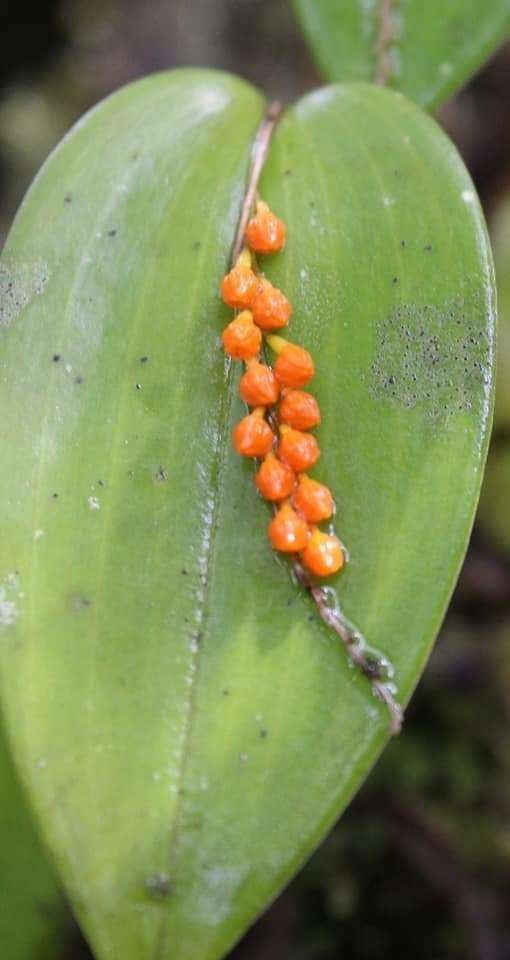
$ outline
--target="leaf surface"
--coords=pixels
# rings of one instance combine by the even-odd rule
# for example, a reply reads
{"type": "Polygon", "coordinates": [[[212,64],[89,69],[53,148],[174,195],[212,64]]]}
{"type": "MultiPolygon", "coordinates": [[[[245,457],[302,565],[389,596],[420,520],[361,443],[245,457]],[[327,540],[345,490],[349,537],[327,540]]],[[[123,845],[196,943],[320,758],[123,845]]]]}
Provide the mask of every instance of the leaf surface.
{"type": "MultiPolygon", "coordinates": [[[[240,81],[215,73],[181,71],[138,82],[106,101],[71,133],[46,165],[24,203],[8,241],[3,265],[11,284],[2,339],[1,397],[6,435],[1,483],[2,529],[0,578],[15,609],[4,621],[0,646],[3,699],[17,758],[76,910],[100,960],[211,960],[222,956],[314,848],[362,782],[388,736],[388,716],[281,562],[266,541],[267,507],[255,496],[252,465],[234,456],[228,435],[243,411],[235,389],[239,370],[224,363],[218,336],[228,316],[217,295],[239,217],[252,140],[264,108],[257,93],[240,81]]],[[[337,586],[346,613],[393,662],[401,700],[407,700],[430,650],[462,559],[477,499],[490,419],[494,309],[492,267],[483,218],[471,182],[455,151],[433,122],[400,96],[362,86],[328,88],[306,98],[286,114],[276,131],[260,190],[289,224],[288,249],[263,266],[295,303],[292,337],[311,349],[317,361],[316,390],[322,410],[320,475],[338,496],[338,529],[351,550],[352,562],[337,586]]]]}
{"type": "Polygon", "coordinates": [[[510,0],[446,0],[430,0],[426,3],[421,0],[294,0],[294,5],[304,31],[319,66],[329,81],[369,81],[382,82],[401,91],[427,109],[433,109],[458,90],[504,40],[510,29],[510,0]]]}
{"type": "Polygon", "coordinates": [[[3,960],[55,960],[65,932],[65,910],[63,900],[57,886],[53,870],[47,862],[27,808],[26,802],[15,772],[2,729],[0,727],[0,879],[2,895],[2,903],[0,911],[0,940],[3,960]]]}

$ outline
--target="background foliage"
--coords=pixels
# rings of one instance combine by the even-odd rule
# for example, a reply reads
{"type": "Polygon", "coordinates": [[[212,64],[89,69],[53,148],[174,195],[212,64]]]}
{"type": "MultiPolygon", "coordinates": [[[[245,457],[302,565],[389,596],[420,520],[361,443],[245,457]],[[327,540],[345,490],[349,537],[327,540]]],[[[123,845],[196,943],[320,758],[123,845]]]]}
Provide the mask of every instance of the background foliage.
{"type": "Polygon", "coordinates": [[[364,0],[294,0],[295,7],[316,60],[328,79],[334,81],[362,80],[380,83],[399,90],[428,110],[433,109],[461,86],[504,39],[510,26],[510,3],[506,0],[484,0],[483,5],[476,0],[428,0],[427,4],[419,0],[368,2],[364,0]]]}

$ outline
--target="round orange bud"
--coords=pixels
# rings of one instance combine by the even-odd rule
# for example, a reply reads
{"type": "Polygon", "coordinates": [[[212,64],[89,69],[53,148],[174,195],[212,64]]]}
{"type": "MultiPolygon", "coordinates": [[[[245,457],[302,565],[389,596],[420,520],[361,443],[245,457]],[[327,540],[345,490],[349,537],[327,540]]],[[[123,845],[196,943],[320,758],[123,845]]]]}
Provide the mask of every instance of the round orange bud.
{"type": "Polygon", "coordinates": [[[331,517],[334,511],[334,501],[331,493],[328,487],[302,474],[299,480],[299,485],[293,497],[293,503],[295,507],[305,518],[310,523],[318,523],[331,517]]]}
{"type": "Polygon", "coordinates": [[[278,551],[291,553],[303,550],[306,546],[309,534],[308,524],[294,510],[290,504],[286,503],[280,508],[271,521],[268,528],[268,533],[272,546],[278,551]]]}
{"type": "Polygon", "coordinates": [[[292,311],[291,303],[280,290],[272,285],[266,278],[259,278],[256,292],[251,302],[254,321],[264,330],[270,331],[284,327],[288,324],[292,311]]]}
{"type": "Polygon", "coordinates": [[[295,488],[296,480],[295,474],[289,465],[280,461],[270,452],[259,469],[255,477],[255,482],[258,489],[261,494],[265,499],[273,502],[282,500],[288,497],[295,488]]]}
{"type": "Polygon", "coordinates": [[[262,335],[260,329],[254,324],[252,315],[250,311],[243,311],[224,329],[222,336],[222,341],[226,353],[235,359],[247,360],[257,355],[260,351],[262,339],[262,335]]]}
{"type": "Polygon", "coordinates": [[[251,457],[263,457],[271,450],[274,438],[273,432],[264,417],[264,409],[258,408],[242,419],[235,427],[232,434],[232,440],[234,448],[240,455],[251,457]]]}
{"type": "Polygon", "coordinates": [[[223,278],[221,285],[221,296],[225,303],[235,309],[243,309],[250,306],[258,288],[259,282],[257,277],[250,267],[243,264],[236,264],[232,270],[223,278]]]}
{"type": "Polygon", "coordinates": [[[305,547],[301,553],[302,562],[312,574],[319,576],[327,576],[336,573],[344,566],[345,558],[341,543],[336,536],[322,532],[318,528],[314,528],[310,537],[305,547]]]}
{"type": "Polygon", "coordinates": [[[249,221],[246,231],[246,240],[251,249],[262,254],[267,254],[279,251],[284,247],[286,238],[286,228],[284,223],[272,212],[267,204],[260,201],[257,205],[256,216],[249,221]]]}
{"type": "Polygon", "coordinates": [[[283,393],[278,412],[279,420],[284,423],[296,429],[303,430],[308,430],[316,426],[320,423],[321,419],[319,406],[315,397],[305,391],[288,389],[283,393]]]}
{"type": "Polygon", "coordinates": [[[312,467],[317,461],[320,455],[320,450],[317,441],[313,435],[299,431],[284,425],[280,427],[280,441],[278,449],[278,455],[282,461],[287,462],[297,474],[312,467]]]}
{"type": "Polygon", "coordinates": [[[295,388],[301,387],[308,383],[314,375],[315,371],[313,360],[309,352],[297,345],[290,343],[286,343],[279,353],[274,368],[275,375],[282,385],[295,388]]]}
{"type": "Polygon", "coordinates": [[[240,380],[239,389],[242,398],[249,406],[268,406],[276,403],[278,399],[280,387],[271,368],[253,359],[248,365],[247,369],[240,380]]]}

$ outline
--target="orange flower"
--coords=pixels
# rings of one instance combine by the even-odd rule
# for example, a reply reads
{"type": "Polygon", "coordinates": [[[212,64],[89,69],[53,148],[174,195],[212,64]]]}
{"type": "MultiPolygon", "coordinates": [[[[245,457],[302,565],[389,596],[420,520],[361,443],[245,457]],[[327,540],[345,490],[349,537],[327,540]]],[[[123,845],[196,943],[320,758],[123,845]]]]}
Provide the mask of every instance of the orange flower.
{"type": "Polygon", "coordinates": [[[221,296],[226,304],[235,309],[242,309],[250,307],[255,296],[259,285],[259,281],[257,277],[250,267],[238,262],[234,267],[223,279],[221,285],[221,296]]]}
{"type": "Polygon", "coordinates": [[[259,407],[240,421],[233,430],[232,439],[235,450],[241,455],[249,457],[263,457],[272,449],[274,435],[268,423],[264,418],[264,409],[259,407]]]}
{"type": "Polygon", "coordinates": [[[292,312],[292,308],[290,302],[279,289],[275,287],[265,278],[259,278],[256,292],[251,302],[251,307],[255,323],[265,330],[269,331],[281,328],[287,325],[292,312]]]}
{"type": "Polygon", "coordinates": [[[303,430],[308,430],[319,424],[321,420],[319,406],[314,396],[307,392],[300,390],[286,389],[282,394],[282,398],[279,406],[278,415],[280,421],[296,429],[303,430]]]}
{"type": "Polygon", "coordinates": [[[294,489],[296,482],[296,478],[292,469],[289,465],[278,460],[273,453],[269,453],[256,474],[255,481],[257,487],[262,496],[267,500],[274,502],[282,500],[289,496],[294,489]]]}
{"type": "Polygon", "coordinates": [[[322,532],[318,528],[314,528],[308,541],[301,554],[302,562],[312,574],[319,576],[328,576],[337,572],[345,565],[345,558],[341,543],[336,536],[322,532]]]}
{"type": "Polygon", "coordinates": [[[278,449],[278,454],[281,460],[288,463],[296,473],[300,473],[305,470],[313,466],[319,458],[320,454],[320,450],[317,442],[314,436],[310,434],[295,430],[285,425],[280,427],[280,441],[278,449]]]}
{"type": "Polygon", "coordinates": [[[309,352],[303,348],[286,340],[280,336],[270,335],[266,338],[270,347],[278,355],[274,367],[275,375],[283,386],[294,388],[299,388],[307,384],[314,377],[315,369],[313,360],[309,352]]]}
{"type": "Polygon", "coordinates": [[[268,406],[276,403],[278,399],[280,387],[271,368],[255,360],[251,360],[247,365],[247,369],[240,380],[239,389],[242,398],[249,406],[268,406]]]}
{"type": "Polygon", "coordinates": [[[331,517],[334,510],[334,502],[331,492],[328,487],[302,474],[300,478],[298,487],[293,497],[293,503],[295,507],[305,518],[310,523],[318,523],[331,517]]]}
{"type": "Polygon", "coordinates": [[[277,551],[291,553],[300,551],[305,548],[309,534],[308,524],[297,514],[289,503],[285,503],[278,511],[269,524],[268,533],[272,545],[277,551]]]}
{"type": "Polygon", "coordinates": [[[234,359],[247,360],[257,355],[260,351],[262,339],[262,335],[260,329],[254,324],[252,315],[250,311],[243,311],[224,329],[222,336],[222,340],[225,352],[234,359]]]}
{"type": "Polygon", "coordinates": [[[246,232],[246,240],[251,249],[262,254],[267,254],[279,251],[284,247],[286,236],[286,228],[284,223],[272,212],[267,204],[263,202],[257,202],[256,215],[249,221],[246,232]]]}

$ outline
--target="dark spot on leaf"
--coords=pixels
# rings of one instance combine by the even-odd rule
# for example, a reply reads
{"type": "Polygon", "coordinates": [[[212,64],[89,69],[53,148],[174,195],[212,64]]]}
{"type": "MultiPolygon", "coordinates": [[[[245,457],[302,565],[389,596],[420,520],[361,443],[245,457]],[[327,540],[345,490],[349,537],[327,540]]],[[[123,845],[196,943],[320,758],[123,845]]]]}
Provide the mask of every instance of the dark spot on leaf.
{"type": "Polygon", "coordinates": [[[202,244],[200,240],[196,240],[193,244],[193,249],[197,250],[201,248],[202,244]]]}
{"type": "Polygon", "coordinates": [[[99,486],[104,487],[105,485],[105,481],[99,478],[97,482],[99,486]]]}
{"type": "Polygon", "coordinates": [[[141,390],[142,388],[142,387],[141,383],[136,383],[135,386],[136,390],[141,390]]]}
{"type": "Polygon", "coordinates": [[[432,245],[425,245],[423,248],[423,249],[425,252],[429,252],[432,251],[432,245]]]}
{"type": "Polygon", "coordinates": [[[64,197],[64,201],[66,204],[70,204],[72,201],[72,196],[69,194],[68,194],[64,197]]]}
{"type": "Polygon", "coordinates": [[[292,170],[289,168],[285,170],[284,173],[285,176],[291,176],[292,174],[292,170]]]}
{"type": "Polygon", "coordinates": [[[52,495],[53,500],[54,499],[57,499],[59,496],[58,492],[54,492],[52,495]]]}
{"type": "Polygon", "coordinates": [[[170,879],[168,874],[160,872],[152,875],[146,878],[145,885],[151,896],[158,899],[163,899],[169,896],[171,889],[170,879]]]}
{"type": "Polygon", "coordinates": [[[55,353],[52,358],[53,362],[59,362],[61,359],[61,354],[55,353]]]}
{"type": "Polygon", "coordinates": [[[405,247],[406,245],[406,241],[402,239],[401,242],[401,247],[405,247]]]}
{"type": "Polygon", "coordinates": [[[81,376],[77,376],[74,382],[78,385],[79,385],[83,384],[84,380],[85,379],[81,376]]]}
{"type": "Polygon", "coordinates": [[[377,354],[371,368],[373,377],[372,396],[411,408],[420,406],[433,423],[443,419],[459,409],[470,410],[481,401],[481,384],[489,363],[487,334],[477,335],[473,325],[485,308],[480,298],[474,297],[472,301],[462,299],[452,300],[440,307],[428,305],[403,304],[392,314],[377,323],[377,354]]]}
{"type": "Polygon", "coordinates": [[[157,482],[166,482],[168,478],[168,474],[164,467],[160,465],[157,470],[155,474],[155,478],[157,482]]]}
{"type": "Polygon", "coordinates": [[[73,599],[73,605],[76,610],[81,610],[86,609],[90,607],[92,602],[90,598],[82,594],[74,594],[73,599]]]}
{"type": "Polygon", "coordinates": [[[181,569],[181,574],[186,576],[187,574],[188,576],[188,570],[184,568],[181,569]]]}
{"type": "Polygon", "coordinates": [[[265,729],[261,729],[259,733],[259,737],[262,739],[266,739],[268,735],[268,731],[265,729]]]}
{"type": "Polygon", "coordinates": [[[139,358],[140,362],[140,363],[144,363],[148,362],[148,356],[144,355],[139,358]]]}
{"type": "Polygon", "coordinates": [[[115,237],[117,233],[117,229],[115,228],[110,230],[109,230],[107,234],[110,237],[115,237]]]}
{"type": "Polygon", "coordinates": [[[224,696],[228,696],[230,693],[229,689],[223,689],[222,691],[222,695],[224,696]]]}
{"type": "Polygon", "coordinates": [[[394,285],[398,283],[398,277],[393,277],[393,281],[392,281],[394,285]]]}

